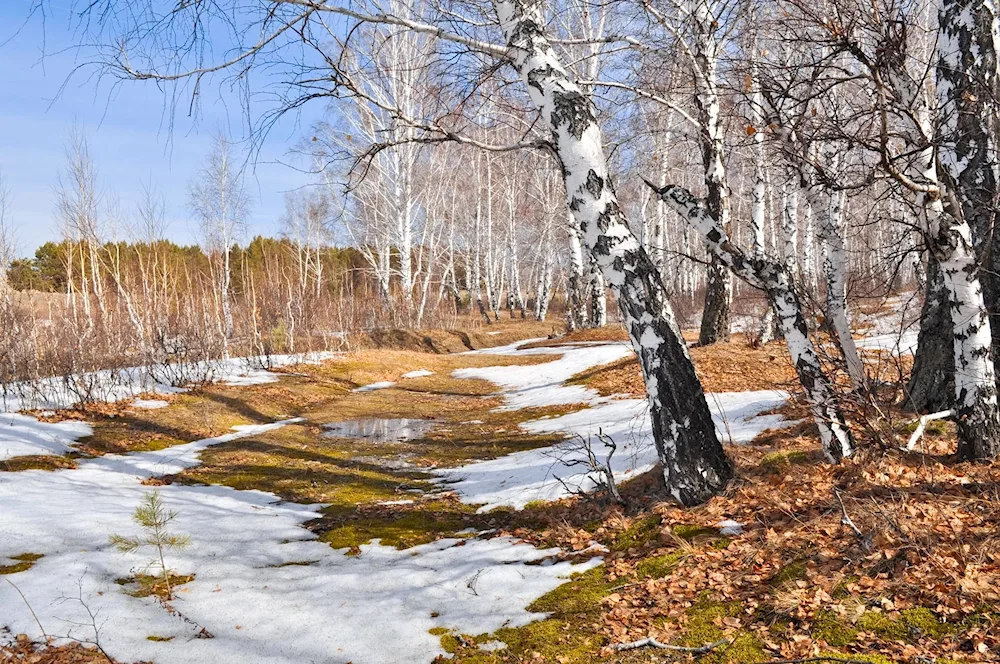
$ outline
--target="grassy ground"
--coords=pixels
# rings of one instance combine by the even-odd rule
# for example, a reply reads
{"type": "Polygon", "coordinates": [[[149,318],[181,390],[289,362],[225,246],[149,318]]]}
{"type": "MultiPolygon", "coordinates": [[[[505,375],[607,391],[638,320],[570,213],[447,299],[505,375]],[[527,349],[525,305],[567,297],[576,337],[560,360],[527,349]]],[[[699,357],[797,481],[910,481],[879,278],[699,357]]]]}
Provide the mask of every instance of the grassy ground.
{"type": "MultiPolygon", "coordinates": [[[[570,411],[576,407],[494,412],[500,401],[490,383],[451,378],[454,368],[547,361],[550,357],[514,358],[380,349],[358,351],[319,366],[298,367],[277,383],[247,388],[207,387],[172,399],[168,409],[111,408],[79,415],[94,424],[95,434],[80,447],[87,454],[158,448],[226,432],[232,425],[303,416],[302,423],[206,449],[202,465],[161,481],[217,484],[270,491],[287,500],[330,504],[310,526],[331,546],[351,552],[372,539],[403,548],[474,529],[492,529],[542,545],[560,545],[570,557],[597,542],[608,548],[604,564],[573,579],[530,606],[546,617],[525,627],[478,635],[437,633],[452,662],[641,662],[683,659],[687,655],[642,649],[614,653],[608,646],[650,636],[673,645],[695,647],[726,639],[701,661],[749,663],[833,655],[859,662],[912,662],[989,661],[997,646],[1000,497],[995,468],[954,463],[947,455],[954,434],[948,426],[934,425],[929,431],[925,454],[903,454],[868,445],[857,459],[835,467],[822,461],[814,430],[807,423],[762,435],[749,446],[729,448],[739,474],[724,495],[689,511],[670,505],[653,472],[624,485],[627,506],[610,505],[597,498],[531,504],[523,511],[497,510],[481,515],[429,480],[428,470],[554,443],[556,436],[528,436],[517,427],[523,421],[570,411]],[[379,445],[323,436],[325,423],[366,416],[432,419],[438,426],[422,439],[379,445]],[[725,518],[746,523],[744,534],[723,537],[715,526],[725,518]],[[382,380],[401,381],[391,389],[353,393],[354,387],[382,380]],[[436,372],[429,377],[401,380],[400,375],[419,368],[436,372]],[[841,523],[846,512],[863,536],[841,523]],[[505,642],[503,650],[483,650],[482,644],[505,642]]],[[[708,391],[786,388],[795,377],[780,346],[752,350],[737,339],[731,344],[691,351],[708,391]]],[[[607,394],[642,394],[635,363],[623,362],[585,372],[573,379],[607,394]]],[[[575,341],[622,337],[620,330],[574,335],[575,341]]],[[[802,417],[802,405],[791,405],[789,416],[802,417]]],[[[31,564],[30,554],[7,567],[31,564]]]]}

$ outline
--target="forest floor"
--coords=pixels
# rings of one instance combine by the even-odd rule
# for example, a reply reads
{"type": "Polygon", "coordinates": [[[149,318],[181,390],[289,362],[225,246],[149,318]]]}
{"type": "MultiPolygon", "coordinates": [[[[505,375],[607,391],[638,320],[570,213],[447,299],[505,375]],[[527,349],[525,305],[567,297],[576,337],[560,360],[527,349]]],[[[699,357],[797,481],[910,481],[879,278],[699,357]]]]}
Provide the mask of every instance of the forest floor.
{"type": "MultiPolygon", "coordinates": [[[[698,661],[751,663],[831,657],[857,662],[998,661],[999,501],[996,466],[954,463],[951,425],[932,424],[918,452],[900,452],[912,417],[858,406],[851,422],[863,448],[856,458],[834,467],[823,462],[816,434],[796,396],[794,372],[780,343],[751,349],[743,339],[691,351],[738,476],[723,495],[693,510],[673,507],[659,486],[644,408],[642,379],[621,330],[610,328],[525,344],[443,355],[424,348],[362,350],[237,381],[73,411],[9,415],[0,443],[30,451],[51,440],[49,453],[11,456],[0,462],[0,581],[0,661],[23,662],[328,662],[615,662],[674,661],[694,657],[679,650],[613,648],[649,636],[672,646],[709,649],[698,661]],[[158,583],[146,563],[153,553],[120,554],[107,542],[111,534],[137,535],[129,516],[146,492],[156,489],[178,518],[168,528],[192,538],[187,548],[165,552],[175,592],[158,583]],[[618,444],[611,463],[626,502],[614,505],[601,493],[571,495],[594,486],[583,460],[585,440],[602,461],[606,454],[598,432],[618,444]]],[[[537,326],[506,323],[493,338],[498,344],[539,334],[537,326]]],[[[890,380],[907,360],[872,350],[868,360],[890,380]]]]}

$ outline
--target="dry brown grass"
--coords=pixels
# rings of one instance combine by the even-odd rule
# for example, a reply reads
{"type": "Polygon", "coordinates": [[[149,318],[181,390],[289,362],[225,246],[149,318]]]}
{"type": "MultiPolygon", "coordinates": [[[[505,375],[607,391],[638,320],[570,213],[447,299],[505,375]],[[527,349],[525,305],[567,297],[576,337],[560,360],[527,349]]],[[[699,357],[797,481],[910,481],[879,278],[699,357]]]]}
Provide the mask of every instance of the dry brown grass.
{"type": "MultiPolygon", "coordinates": [[[[797,379],[783,343],[776,342],[761,348],[752,348],[741,338],[734,336],[732,342],[704,347],[696,347],[689,349],[705,392],[724,392],[795,388],[797,379]]],[[[645,389],[638,360],[632,357],[585,371],[571,380],[595,389],[603,395],[619,394],[640,397],[645,395],[645,389]]]]}

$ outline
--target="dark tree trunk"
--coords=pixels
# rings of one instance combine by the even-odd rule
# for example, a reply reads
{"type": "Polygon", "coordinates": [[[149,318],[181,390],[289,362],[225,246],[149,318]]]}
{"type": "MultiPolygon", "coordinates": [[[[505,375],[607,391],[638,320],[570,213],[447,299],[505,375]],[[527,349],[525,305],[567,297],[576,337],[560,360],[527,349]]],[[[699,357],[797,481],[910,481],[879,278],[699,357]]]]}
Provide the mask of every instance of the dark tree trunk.
{"type": "Polygon", "coordinates": [[[670,185],[661,188],[647,181],[660,198],[685,219],[702,235],[709,253],[747,283],[765,291],[774,311],[800,382],[804,389],[819,432],[825,455],[833,463],[854,453],[853,439],[838,405],[833,387],[823,370],[810,337],[792,274],[784,262],[773,260],[763,255],[747,255],[729,240],[723,227],[711,214],[707,205],[683,187],[670,185]]]}
{"type": "Polygon", "coordinates": [[[906,406],[919,413],[929,413],[950,409],[954,402],[954,353],[953,326],[947,289],[937,260],[929,255],[926,270],[926,291],[922,309],[918,342],[907,390],[906,406]]]}
{"type": "Polygon", "coordinates": [[[732,293],[732,276],[730,270],[719,263],[714,256],[707,270],[707,282],[704,307],[699,336],[699,345],[708,345],[720,342],[728,342],[730,337],[730,328],[732,293]]]}

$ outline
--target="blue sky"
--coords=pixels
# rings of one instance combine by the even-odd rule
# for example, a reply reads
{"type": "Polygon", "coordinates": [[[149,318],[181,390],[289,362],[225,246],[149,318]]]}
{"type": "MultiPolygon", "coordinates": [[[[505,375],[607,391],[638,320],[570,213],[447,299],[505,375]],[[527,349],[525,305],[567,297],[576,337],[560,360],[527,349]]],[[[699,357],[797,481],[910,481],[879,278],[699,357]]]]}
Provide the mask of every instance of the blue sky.
{"type": "MultiPolygon", "coordinates": [[[[70,0],[50,2],[45,23],[36,15],[14,35],[27,16],[33,0],[2,0],[0,6],[0,168],[12,196],[11,209],[21,255],[31,255],[40,243],[59,237],[53,193],[65,161],[65,142],[74,123],[83,128],[88,137],[104,195],[115,193],[127,209],[139,199],[143,184],[151,181],[166,200],[169,238],[187,244],[197,240],[197,226],[187,206],[188,182],[198,170],[216,132],[223,128],[235,138],[244,138],[246,124],[237,95],[212,81],[204,86],[200,113],[195,118],[187,117],[186,105],[178,112],[172,130],[168,125],[164,96],[152,83],[126,82],[114,87],[85,72],[66,78],[80,61],[68,6],[70,0]]],[[[296,116],[286,116],[271,130],[248,174],[248,187],[254,199],[248,234],[278,234],[278,219],[284,208],[284,192],[310,184],[310,177],[278,162],[295,163],[289,150],[322,114],[322,104],[315,104],[296,116]]]]}

